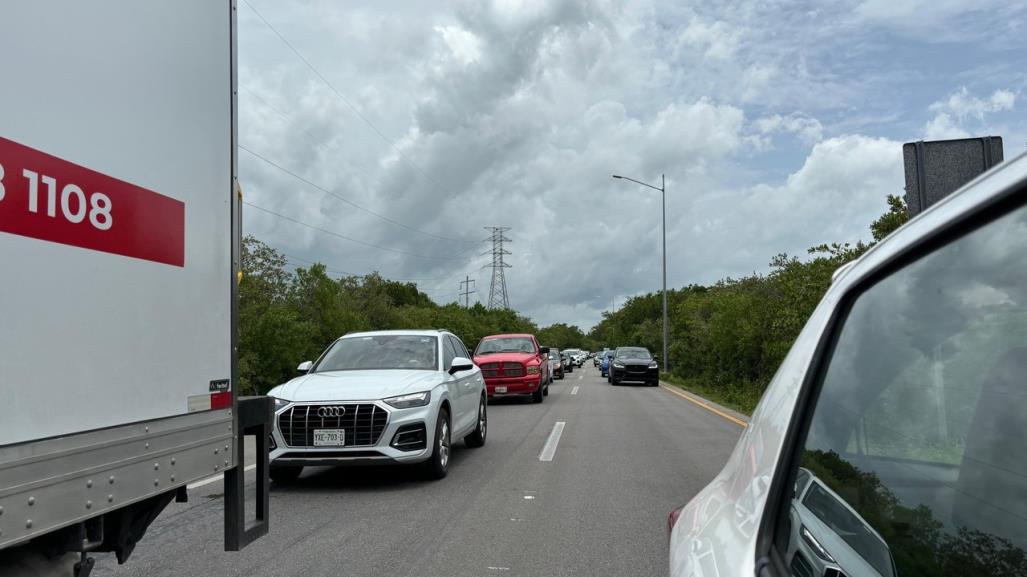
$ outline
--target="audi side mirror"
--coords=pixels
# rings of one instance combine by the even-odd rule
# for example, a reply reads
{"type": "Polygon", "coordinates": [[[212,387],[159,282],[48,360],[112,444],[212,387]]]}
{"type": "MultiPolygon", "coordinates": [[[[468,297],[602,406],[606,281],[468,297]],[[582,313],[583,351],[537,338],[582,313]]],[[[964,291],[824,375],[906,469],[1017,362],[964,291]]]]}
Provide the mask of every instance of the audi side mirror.
{"type": "Polygon", "coordinates": [[[452,361],[451,365],[448,371],[449,374],[453,375],[459,372],[467,371],[473,369],[474,365],[471,360],[463,357],[455,357],[452,361]]]}
{"type": "Polygon", "coordinates": [[[308,373],[311,368],[313,363],[310,361],[304,361],[298,365],[296,370],[300,373],[308,373]]]}

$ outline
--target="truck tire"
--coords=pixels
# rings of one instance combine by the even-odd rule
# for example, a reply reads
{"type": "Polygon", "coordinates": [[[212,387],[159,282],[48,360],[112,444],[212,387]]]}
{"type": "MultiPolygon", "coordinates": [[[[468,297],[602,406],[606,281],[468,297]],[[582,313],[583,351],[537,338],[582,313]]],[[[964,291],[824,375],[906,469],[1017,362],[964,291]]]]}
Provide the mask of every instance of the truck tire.
{"type": "Polygon", "coordinates": [[[464,438],[465,444],[469,447],[477,448],[481,447],[485,444],[487,432],[487,403],[484,395],[480,399],[477,427],[472,433],[464,438]]]}
{"type": "Polygon", "coordinates": [[[450,453],[452,446],[448,412],[444,407],[439,413],[436,423],[432,456],[424,464],[424,472],[427,478],[434,480],[438,480],[447,476],[450,453]]]}
{"type": "Polygon", "coordinates": [[[270,468],[269,475],[271,480],[278,484],[288,484],[295,481],[300,475],[303,469],[303,466],[271,466],[270,468]]]}
{"type": "Polygon", "coordinates": [[[531,399],[533,403],[542,403],[544,399],[543,386],[540,384],[539,388],[531,394],[531,399]]]}

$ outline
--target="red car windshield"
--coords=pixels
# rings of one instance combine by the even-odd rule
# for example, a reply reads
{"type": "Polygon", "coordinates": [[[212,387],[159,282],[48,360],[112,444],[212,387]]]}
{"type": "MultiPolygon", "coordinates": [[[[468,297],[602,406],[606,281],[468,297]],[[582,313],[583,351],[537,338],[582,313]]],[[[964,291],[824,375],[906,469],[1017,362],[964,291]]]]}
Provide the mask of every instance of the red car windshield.
{"type": "Polygon", "coordinates": [[[478,356],[497,353],[513,352],[530,353],[535,353],[535,346],[533,340],[527,337],[504,337],[485,340],[480,343],[474,354],[478,356]]]}

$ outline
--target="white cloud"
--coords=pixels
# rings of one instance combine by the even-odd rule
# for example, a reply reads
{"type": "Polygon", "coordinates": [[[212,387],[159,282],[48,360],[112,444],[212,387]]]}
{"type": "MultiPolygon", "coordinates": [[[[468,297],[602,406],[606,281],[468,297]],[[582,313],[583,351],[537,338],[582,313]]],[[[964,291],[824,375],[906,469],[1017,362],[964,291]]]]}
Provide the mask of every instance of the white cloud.
{"type": "Polygon", "coordinates": [[[734,56],[738,50],[745,32],[742,28],[729,25],[721,20],[710,22],[694,16],[680,34],[680,38],[683,43],[692,48],[697,49],[707,58],[713,60],[725,60],[734,56]]]}
{"type": "Polygon", "coordinates": [[[812,144],[822,139],[823,127],[819,120],[797,113],[793,113],[786,116],[776,114],[757,119],[754,123],[754,127],[763,135],[769,135],[780,132],[795,134],[806,144],[812,144]]]}
{"type": "Polygon", "coordinates": [[[460,63],[465,65],[478,62],[482,55],[482,50],[481,41],[475,34],[456,26],[449,25],[447,26],[436,26],[435,30],[442,36],[443,40],[454,56],[460,63]]]}
{"type": "Polygon", "coordinates": [[[718,219],[710,222],[688,243],[701,247],[733,247],[732,251],[718,251],[713,256],[697,249],[688,257],[697,261],[704,281],[763,269],[772,255],[783,251],[792,254],[804,254],[806,248],[826,242],[853,242],[869,238],[868,225],[886,210],[885,196],[901,193],[903,180],[901,142],[858,135],[844,135],[821,141],[814,145],[800,167],[779,183],[765,183],[735,191],[728,190],[698,201],[690,212],[697,215],[722,215],[718,219]]]}
{"type": "Polygon", "coordinates": [[[964,86],[943,100],[931,104],[928,110],[934,113],[934,117],[927,123],[924,130],[926,139],[945,139],[970,137],[971,133],[967,128],[969,124],[978,129],[986,129],[982,124],[986,115],[1014,109],[1017,94],[1007,89],[995,90],[990,97],[982,98],[974,96],[964,86]]]}
{"type": "Polygon", "coordinates": [[[1003,89],[995,90],[990,97],[984,99],[976,97],[970,94],[967,88],[964,86],[944,100],[934,103],[928,109],[935,112],[952,113],[961,120],[967,117],[971,117],[981,120],[985,114],[1007,110],[1012,110],[1015,104],[1016,95],[1012,91],[1003,89]]]}
{"type": "MultiPolygon", "coordinates": [[[[902,191],[901,145],[922,130],[948,134],[971,130],[1014,108],[1025,62],[1012,62],[1017,78],[987,81],[1013,89],[977,97],[958,86],[975,86],[981,73],[948,74],[948,62],[995,60],[978,43],[948,47],[905,34],[901,47],[912,51],[898,59],[886,6],[867,3],[861,17],[853,4],[736,2],[687,4],[669,0],[465,0],[447,4],[406,0],[341,5],[329,0],[294,4],[262,3],[262,13],[347,97],[359,115],[327,87],[244,7],[240,9],[240,143],[361,206],[433,235],[474,240],[484,237],[483,225],[512,226],[507,280],[513,306],[541,323],[572,322],[590,326],[615,299],[657,289],[660,277],[660,194],[609,176],[616,172],[656,184],[667,176],[668,283],[675,286],[761,271],[775,252],[799,253],[813,244],[868,238],[867,225],[886,209],[884,196],[902,191]],[[924,126],[925,94],[950,94],[928,111],[932,124],[924,126]],[[284,120],[252,94],[289,115],[284,120]],[[946,50],[959,50],[962,58],[945,58],[946,50]]],[[[371,216],[241,152],[240,173],[250,202],[351,238],[433,258],[418,258],[352,243],[249,209],[243,223],[247,231],[296,256],[324,261],[330,268],[360,273],[378,270],[392,278],[438,279],[418,283],[440,301],[456,300],[457,282],[469,274],[485,299],[490,281],[482,246],[441,240],[371,216]]],[[[984,26],[953,6],[937,22],[977,30],[984,26]]]]}

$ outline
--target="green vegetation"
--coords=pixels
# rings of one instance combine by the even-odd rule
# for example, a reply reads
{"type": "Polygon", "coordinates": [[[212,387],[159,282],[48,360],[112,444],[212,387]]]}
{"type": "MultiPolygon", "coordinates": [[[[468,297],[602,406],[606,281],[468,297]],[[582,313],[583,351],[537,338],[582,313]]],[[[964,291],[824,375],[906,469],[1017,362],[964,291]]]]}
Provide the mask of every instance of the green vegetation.
{"type": "Polygon", "coordinates": [[[286,256],[252,237],[243,240],[243,277],[239,286],[239,357],[240,389],[243,394],[263,393],[295,376],[295,367],[302,361],[315,359],[333,341],[342,335],[352,331],[410,328],[446,328],[458,335],[468,347],[474,347],[483,335],[509,332],[538,332],[537,326],[528,319],[509,310],[488,310],[480,304],[467,309],[456,304],[438,305],[413,284],[386,280],[377,274],[337,279],[328,276],[323,265],[317,264],[289,272],[286,256]]]}
{"type": "MultiPolygon", "coordinates": [[[[292,377],[299,362],[316,358],[331,341],[350,331],[402,328],[448,328],[472,348],[485,335],[509,332],[534,332],[543,346],[596,350],[630,344],[661,351],[662,300],[658,292],[630,298],[619,311],[609,314],[586,335],[576,326],[557,324],[539,329],[531,320],[509,310],[488,310],[480,304],[466,309],[454,303],[439,306],[413,284],[390,281],[377,274],[331,279],[322,264],[288,271],[286,256],[250,236],[243,242],[243,278],[240,284],[240,390],[245,393],[263,393],[292,377]]],[[[742,412],[750,413],[798,334],[829,285],[834,270],[863,253],[871,246],[860,242],[854,246],[835,244],[812,247],[806,260],[782,254],[773,257],[769,274],[725,279],[710,286],[693,285],[669,291],[671,382],[742,412]]],[[[908,218],[901,197],[888,196],[889,210],[870,226],[875,243],[900,226],[908,218]]]]}
{"type": "MultiPolygon", "coordinates": [[[[833,272],[840,266],[860,256],[872,245],[860,242],[855,245],[843,244],[822,245],[809,249],[809,258],[804,260],[783,254],[772,257],[770,273],[721,280],[710,286],[693,285],[668,291],[671,381],[723,405],[750,414],[779,365],[829,286],[833,272]]],[[[630,344],[644,346],[655,352],[662,349],[661,317],[662,302],[660,293],[650,293],[629,299],[619,311],[604,314],[604,319],[587,335],[598,347],[630,344]]],[[[870,226],[875,243],[907,221],[905,206],[901,197],[888,196],[889,210],[870,226]]]]}

